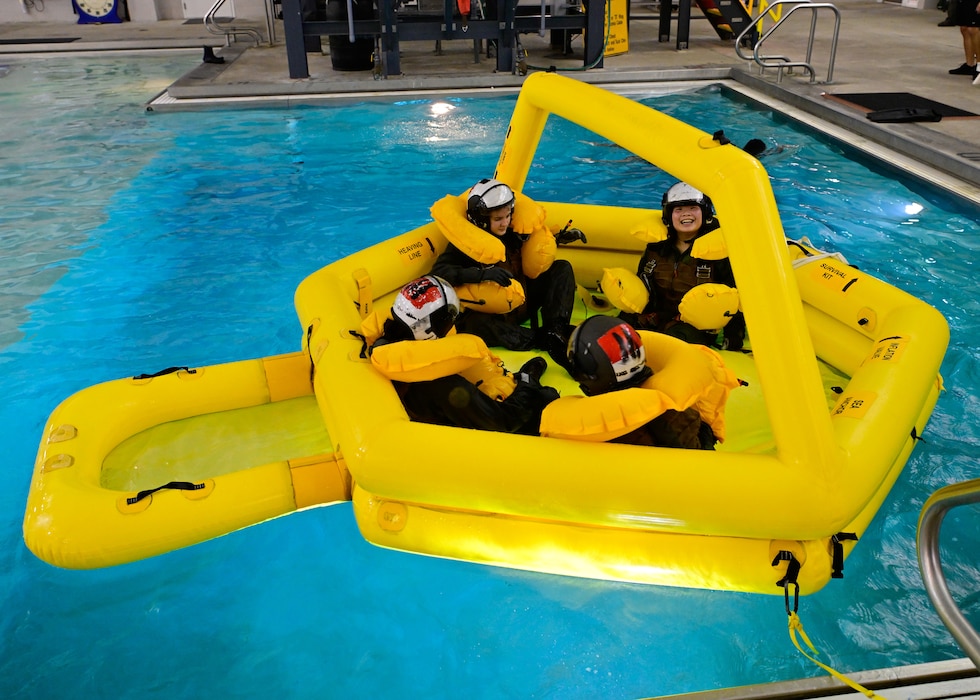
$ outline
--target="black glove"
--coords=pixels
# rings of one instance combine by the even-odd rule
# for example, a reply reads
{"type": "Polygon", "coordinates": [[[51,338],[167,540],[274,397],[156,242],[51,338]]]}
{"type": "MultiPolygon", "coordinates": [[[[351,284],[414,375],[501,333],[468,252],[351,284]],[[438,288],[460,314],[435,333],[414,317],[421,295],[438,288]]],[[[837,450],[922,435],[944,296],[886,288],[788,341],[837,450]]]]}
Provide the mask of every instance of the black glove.
{"type": "Polygon", "coordinates": [[[580,241],[584,244],[587,243],[587,239],[584,233],[579,228],[570,228],[566,226],[557,233],[555,235],[557,243],[561,245],[572,243],[576,241],[580,241]]]}
{"type": "Polygon", "coordinates": [[[503,287],[510,286],[513,276],[508,270],[497,267],[493,267],[482,270],[482,277],[481,281],[489,281],[494,282],[503,287]]]}
{"type": "Polygon", "coordinates": [[[723,336],[722,349],[733,351],[739,351],[743,348],[745,333],[744,317],[740,317],[739,313],[723,328],[723,336]]]}
{"type": "Polygon", "coordinates": [[[457,273],[456,271],[454,284],[460,285],[463,284],[478,283],[482,281],[483,277],[483,270],[478,267],[467,267],[459,269],[457,273]]]}

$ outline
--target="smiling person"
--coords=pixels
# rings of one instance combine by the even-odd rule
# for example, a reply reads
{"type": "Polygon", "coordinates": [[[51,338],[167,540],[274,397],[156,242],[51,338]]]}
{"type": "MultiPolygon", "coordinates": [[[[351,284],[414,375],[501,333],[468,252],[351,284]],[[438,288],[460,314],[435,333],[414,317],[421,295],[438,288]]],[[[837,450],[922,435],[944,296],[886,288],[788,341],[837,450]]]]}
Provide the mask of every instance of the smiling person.
{"type": "MultiPolygon", "coordinates": [[[[695,240],[719,227],[711,201],[705,194],[685,182],[677,182],[666,191],[662,199],[662,217],[667,229],[667,239],[647,245],[638,266],[637,274],[649,293],[649,301],[639,314],[624,313],[620,316],[638,329],[658,331],[695,344],[714,345],[718,341],[717,329],[703,330],[682,319],[681,304],[697,286],[709,283],[735,288],[735,281],[728,258],[706,259],[692,257],[692,247],[695,240]]],[[[742,349],[745,333],[745,324],[743,314],[739,312],[728,320],[723,330],[723,348],[731,350],[742,349]]]]}

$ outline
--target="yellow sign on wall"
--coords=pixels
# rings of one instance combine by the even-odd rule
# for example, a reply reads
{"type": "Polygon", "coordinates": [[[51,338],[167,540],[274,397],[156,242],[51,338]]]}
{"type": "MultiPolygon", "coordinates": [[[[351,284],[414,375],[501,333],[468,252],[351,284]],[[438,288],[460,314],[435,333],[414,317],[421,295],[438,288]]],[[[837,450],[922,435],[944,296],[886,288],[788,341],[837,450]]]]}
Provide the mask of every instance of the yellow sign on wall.
{"type": "Polygon", "coordinates": [[[629,37],[627,17],[628,9],[628,0],[605,0],[608,4],[606,16],[604,20],[604,30],[608,35],[608,41],[605,48],[604,57],[613,56],[627,53],[629,49],[629,37]]]}

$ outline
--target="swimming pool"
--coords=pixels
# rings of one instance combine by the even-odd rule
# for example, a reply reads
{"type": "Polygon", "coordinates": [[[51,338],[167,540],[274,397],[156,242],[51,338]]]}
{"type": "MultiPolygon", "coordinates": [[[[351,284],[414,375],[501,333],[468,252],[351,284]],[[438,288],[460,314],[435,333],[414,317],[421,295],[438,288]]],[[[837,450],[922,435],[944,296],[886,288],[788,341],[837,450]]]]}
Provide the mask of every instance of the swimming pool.
{"type": "MultiPolygon", "coordinates": [[[[42,422],[62,397],[99,381],[178,364],[202,365],[295,350],[302,335],[291,304],[295,287],[306,274],[338,257],[427,221],[430,203],[493,170],[513,99],[411,100],[388,106],[148,115],[138,105],[197,61],[196,57],[54,59],[11,64],[1,80],[3,114],[17,114],[3,136],[3,288],[0,316],[4,393],[3,543],[0,690],[5,697],[198,697],[222,692],[239,697],[367,697],[395,693],[424,697],[638,697],[821,674],[791,647],[781,598],[612,584],[499,570],[379,550],[359,538],[348,504],[306,511],[162,557],[104,571],[66,572],[40,563],[22,545],[19,528],[42,422]]],[[[977,212],[931,188],[898,181],[890,171],[847,159],[845,150],[711,88],[648,101],[710,132],[722,127],[736,144],[761,135],[776,152],[765,156],[788,235],[840,250],[860,267],[934,304],[950,321],[953,339],[943,370],[947,387],[921,445],[838,580],[801,602],[801,616],[814,642],[838,669],[855,670],[960,656],[927,601],[915,565],[914,534],[919,507],[935,488],[977,474],[973,456],[978,438],[976,300],[972,297],[977,212]]],[[[528,181],[527,192],[543,200],[656,203],[671,177],[560,122],[552,125],[528,181]]],[[[977,519],[961,508],[946,519],[950,583],[972,620],[980,620],[980,598],[965,597],[976,578],[977,519]]]]}

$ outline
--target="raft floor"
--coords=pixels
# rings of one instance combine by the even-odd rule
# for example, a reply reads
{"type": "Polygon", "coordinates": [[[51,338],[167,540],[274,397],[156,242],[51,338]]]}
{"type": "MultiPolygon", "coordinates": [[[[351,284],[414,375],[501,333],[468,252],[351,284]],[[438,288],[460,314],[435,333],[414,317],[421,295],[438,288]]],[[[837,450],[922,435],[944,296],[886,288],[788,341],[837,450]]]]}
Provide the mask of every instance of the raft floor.
{"type": "Polygon", "coordinates": [[[172,481],[197,481],[274,462],[333,452],[333,447],[314,396],[305,396],[256,406],[212,413],[162,424],[143,431],[122,442],[107,455],[102,467],[101,484],[105,488],[123,491],[142,490],[172,481]]]}

